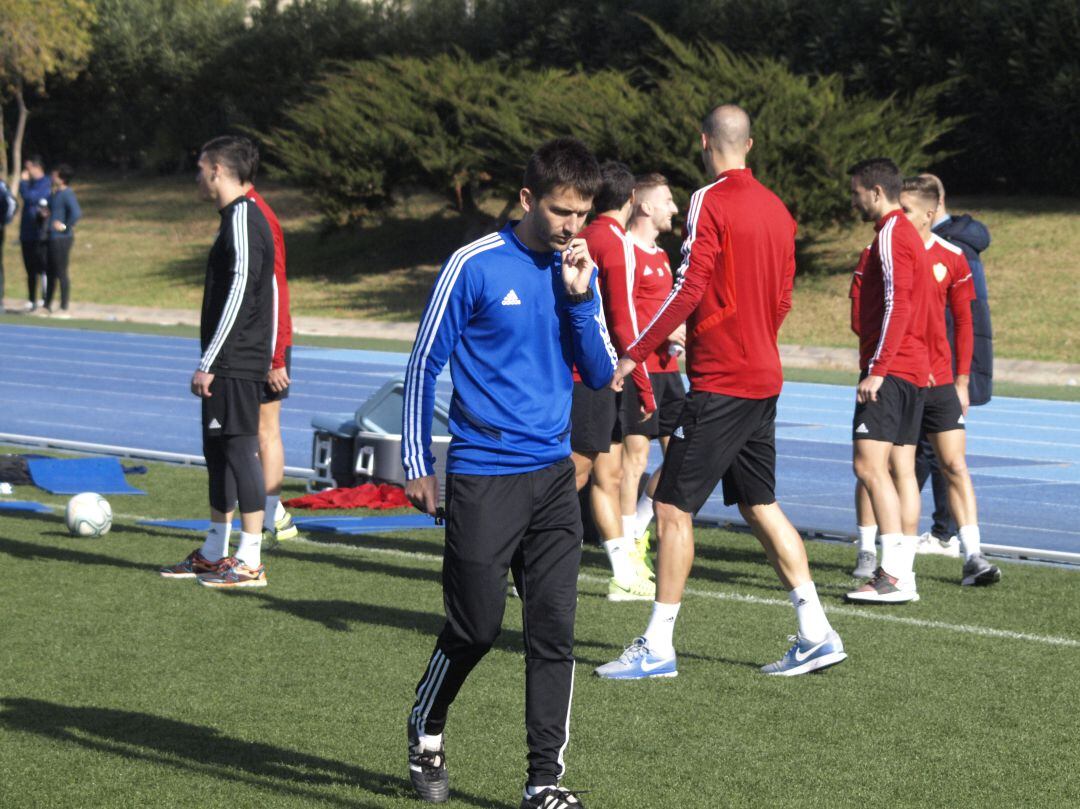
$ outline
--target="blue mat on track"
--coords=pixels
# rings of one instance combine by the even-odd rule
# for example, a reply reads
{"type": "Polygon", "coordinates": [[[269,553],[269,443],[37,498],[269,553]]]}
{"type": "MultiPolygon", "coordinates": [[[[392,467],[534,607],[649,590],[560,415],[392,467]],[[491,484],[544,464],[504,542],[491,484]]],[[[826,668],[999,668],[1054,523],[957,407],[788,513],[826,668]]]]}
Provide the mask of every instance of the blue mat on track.
{"type": "Polygon", "coordinates": [[[51,508],[43,504],[30,501],[0,501],[0,511],[26,512],[39,513],[51,513],[51,508]]]}
{"type": "MultiPolygon", "coordinates": [[[[410,530],[441,527],[436,525],[432,517],[422,514],[408,514],[370,517],[335,516],[317,517],[295,517],[294,522],[298,528],[324,532],[332,532],[347,535],[356,535],[401,530],[410,530]]],[[[174,520],[150,520],[138,521],[140,525],[196,531],[207,531],[211,523],[204,519],[176,519],[174,520]]],[[[239,529],[240,524],[238,519],[233,522],[234,529],[239,529]]]]}
{"type": "Polygon", "coordinates": [[[104,495],[120,494],[145,495],[146,492],[129,485],[124,477],[123,469],[118,459],[109,457],[99,458],[59,459],[34,459],[27,462],[30,476],[38,487],[55,494],[76,494],[84,492],[93,492],[104,495]]]}

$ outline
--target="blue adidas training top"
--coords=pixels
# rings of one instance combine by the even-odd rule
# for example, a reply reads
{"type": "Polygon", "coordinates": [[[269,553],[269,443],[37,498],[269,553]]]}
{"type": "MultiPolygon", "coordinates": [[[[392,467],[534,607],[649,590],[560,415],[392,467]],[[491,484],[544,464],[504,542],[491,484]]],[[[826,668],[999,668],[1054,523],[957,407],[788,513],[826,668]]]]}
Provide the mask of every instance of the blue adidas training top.
{"type": "Polygon", "coordinates": [[[430,448],[436,378],[449,360],[454,389],[450,409],[449,473],[503,476],[542,469],[568,456],[574,364],[586,385],[597,390],[609,383],[618,359],[609,341],[594,270],[592,301],[571,305],[566,299],[559,252],[532,252],[512,233],[515,222],[456,251],[442,267],[426,307],[408,364],[404,394],[402,450],[403,467],[409,480],[434,473],[434,458],[430,448]]]}

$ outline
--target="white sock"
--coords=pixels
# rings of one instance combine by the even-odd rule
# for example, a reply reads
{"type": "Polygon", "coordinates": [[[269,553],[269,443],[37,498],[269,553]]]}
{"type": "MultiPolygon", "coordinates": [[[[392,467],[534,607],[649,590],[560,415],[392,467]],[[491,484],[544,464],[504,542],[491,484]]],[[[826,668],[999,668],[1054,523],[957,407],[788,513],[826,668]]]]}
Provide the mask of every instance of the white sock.
{"type": "Polygon", "coordinates": [[[918,542],[918,536],[905,536],[900,534],[882,535],[882,559],[880,565],[886,572],[900,580],[906,581],[911,580],[914,574],[913,567],[915,552],[918,542]]]}
{"type": "Polygon", "coordinates": [[[882,549],[880,567],[893,576],[899,578],[904,578],[903,550],[902,546],[904,538],[902,534],[882,534],[880,538],[882,549]]]}
{"type": "Polygon", "coordinates": [[[420,736],[420,744],[423,749],[434,752],[439,750],[442,746],[443,742],[443,734],[428,735],[426,734],[420,736]]]}
{"type": "Polygon", "coordinates": [[[674,655],[673,638],[673,632],[675,623],[681,604],[668,604],[655,601],[652,614],[647,628],[643,636],[650,651],[659,656],[664,657],[674,655]]]}
{"type": "Polygon", "coordinates": [[[249,567],[254,568],[258,568],[261,563],[261,549],[262,533],[248,533],[241,531],[239,546],[235,555],[238,560],[249,567]]]}
{"type": "Polygon", "coordinates": [[[857,526],[859,552],[869,552],[876,555],[876,545],[877,525],[857,526]]]}
{"type": "Polygon", "coordinates": [[[625,583],[635,578],[635,568],[628,552],[627,544],[624,538],[620,537],[610,540],[604,541],[603,544],[608,556],[614,578],[621,582],[625,583]]]}
{"type": "Polygon", "coordinates": [[[643,535],[654,515],[654,508],[653,499],[645,493],[638,499],[636,514],[637,526],[637,536],[643,535]]]}
{"type": "Polygon", "coordinates": [[[624,532],[623,537],[632,541],[637,539],[640,535],[637,529],[637,520],[635,515],[622,515],[622,524],[624,532]]]}
{"type": "Polygon", "coordinates": [[[804,639],[813,643],[823,641],[832,628],[820,603],[814,582],[810,581],[797,587],[789,592],[789,597],[796,610],[800,636],[804,639]]]}
{"type": "Polygon", "coordinates": [[[218,561],[228,555],[229,543],[231,528],[231,523],[212,523],[200,551],[201,555],[210,562],[218,561]]]}
{"type": "Polygon", "coordinates": [[[969,559],[973,556],[981,553],[981,539],[979,525],[969,525],[959,527],[959,539],[965,556],[965,560],[969,559]]]}
{"type": "Polygon", "coordinates": [[[279,509],[283,511],[283,508],[280,503],[280,495],[267,495],[264,507],[264,530],[273,530],[275,521],[279,519],[283,516],[278,514],[279,509]]]}

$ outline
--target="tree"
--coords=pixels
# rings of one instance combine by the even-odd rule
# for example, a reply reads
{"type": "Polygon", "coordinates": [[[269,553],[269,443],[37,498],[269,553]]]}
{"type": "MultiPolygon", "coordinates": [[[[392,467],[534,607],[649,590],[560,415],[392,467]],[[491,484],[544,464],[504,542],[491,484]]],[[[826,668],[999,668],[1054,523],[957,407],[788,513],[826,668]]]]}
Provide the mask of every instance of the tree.
{"type": "Polygon", "coordinates": [[[0,98],[13,95],[19,112],[13,139],[11,165],[7,164],[7,149],[3,139],[3,127],[0,119],[0,172],[7,174],[9,167],[13,185],[21,163],[22,143],[29,115],[27,92],[44,92],[46,78],[55,75],[73,78],[87,61],[91,47],[90,28],[97,16],[89,0],[0,0],[0,76],[0,98]]]}

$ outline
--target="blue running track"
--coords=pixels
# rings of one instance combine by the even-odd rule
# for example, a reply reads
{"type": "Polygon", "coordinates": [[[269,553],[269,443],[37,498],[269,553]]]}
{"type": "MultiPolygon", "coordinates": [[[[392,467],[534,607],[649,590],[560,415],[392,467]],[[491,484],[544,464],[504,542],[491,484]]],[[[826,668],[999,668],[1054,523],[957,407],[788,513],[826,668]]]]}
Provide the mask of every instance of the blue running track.
{"type": "MultiPolygon", "coordinates": [[[[0,433],[128,447],[201,456],[198,402],[187,390],[199,354],[195,339],[16,325],[0,325],[0,433]]],[[[968,427],[968,459],[978,497],[983,539],[989,543],[1080,554],[1080,403],[997,397],[991,404],[971,410],[968,427]]],[[[853,388],[788,382],[779,401],[777,438],[778,460],[778,499],[798,527],[825,533],[850,534],[854,527],[850,441],[853,388]]],[[[282,416],[287,465],[309,468],[313,413],[351,413],[390,377],[403,372],[406,355],[382,352],[293,347],[293,386],[282,416]]],[[[701,516],[738,522],[737,511],[724,507],[717,492],[701,516]]],[[[924,515],[932,510],[928,486],[924,496],[924,515]]],[[[440,394],[449,397],[449,381],[442,381],[440,394]]]]}

